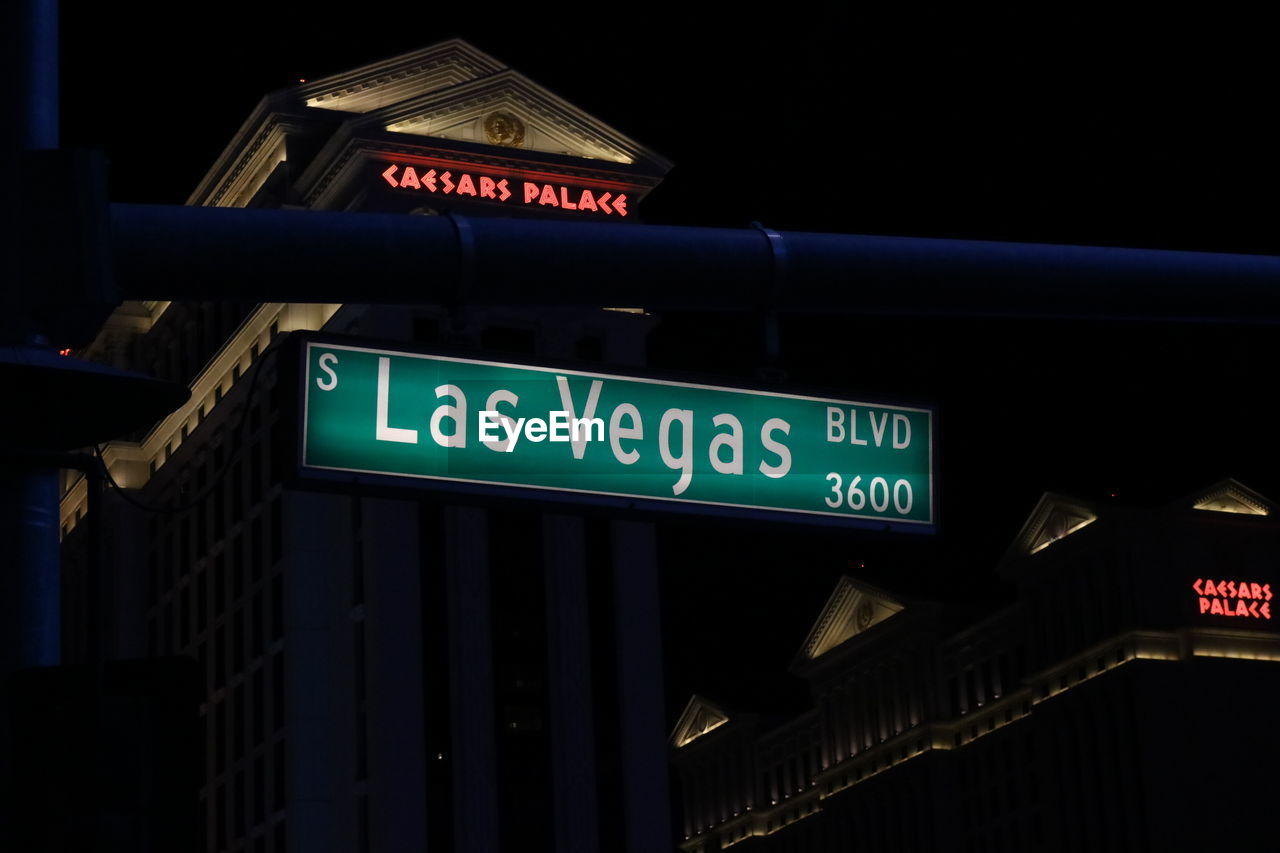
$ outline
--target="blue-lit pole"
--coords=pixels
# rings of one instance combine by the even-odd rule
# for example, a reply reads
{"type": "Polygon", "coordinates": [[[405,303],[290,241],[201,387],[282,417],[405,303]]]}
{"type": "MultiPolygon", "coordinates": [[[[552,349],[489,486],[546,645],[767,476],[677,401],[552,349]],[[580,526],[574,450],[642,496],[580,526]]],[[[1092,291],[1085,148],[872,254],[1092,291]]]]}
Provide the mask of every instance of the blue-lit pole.
{"type": "MultiPolygon", "coordinates": [[[[57,469],[44,462],[11,455],[0,460],[0,540],[6,553],[0,567],[0,592],[4,622],[3,670],[57,664],[60,659],[60,606],[59,502],[57,469]]],[[[20,152],[59,147],[58,8],[57,0],[12,0],[4,4],[5,72],[11,89],[4,100],[8,104],[3,141],[6,158],[15,163],[20,152]]],[[[39,330],[23,322],[24,318],[7,318],[10,323],[6,333],[12,343],[40,346],[39,330]]],[[[16,249],[12,228],[6,227],[0,240],[0,255],[11,258],[16,249]]],[[[25,285],[7,276],[0,289],[14,291],[25,285]]],[[[8,417],[39,417],[36,411],[11,411],[8,417]]]]}

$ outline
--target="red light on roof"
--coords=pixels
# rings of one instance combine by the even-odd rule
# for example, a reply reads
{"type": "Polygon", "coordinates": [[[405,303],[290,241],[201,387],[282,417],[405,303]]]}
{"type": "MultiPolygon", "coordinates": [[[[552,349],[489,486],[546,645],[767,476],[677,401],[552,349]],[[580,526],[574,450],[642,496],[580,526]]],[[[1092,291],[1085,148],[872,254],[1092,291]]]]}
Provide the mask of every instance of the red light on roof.
{"type": "Polygon", "coordinates": [[[58,351],[60,356],[70,356],[72,352],[72,348],[65,348],[58,351]]]}

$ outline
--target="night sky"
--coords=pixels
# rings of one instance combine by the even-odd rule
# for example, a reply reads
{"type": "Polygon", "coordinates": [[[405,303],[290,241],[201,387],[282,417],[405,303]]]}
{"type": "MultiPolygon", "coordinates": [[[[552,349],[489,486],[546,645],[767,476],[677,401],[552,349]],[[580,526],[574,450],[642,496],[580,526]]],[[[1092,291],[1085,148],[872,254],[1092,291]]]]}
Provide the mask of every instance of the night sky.
{"type": "MultiPolygon", "coordinates": [[[[978,14],[957,4],[854,8],[841,4],[792,4],[689,18],[686,4],[627,5],[499,4],[463,14],[432,4],[363,2],[335,15],[314,4],[64,4],[64,144],[102,146],[113,163],[113,200],[181,203],[264,93],[458,35],[676,163],[668,178],[639,209],[648,222],[831,232],[1276,253],[1277,135],[1274,119],[1274,60],[1262,21],[1227,16],[1149,17],[1074,4],[1069,12],[1028,12],[1024,4],[978,14]],[[143,36],[143,20],[169,22],[159,38],[143,36]]],[[[755,674],[781,674],[841,573],[862,574],[904,596],[989,597],[992,567],[1045,489],[1106,501],[1166,502],[1227,476],[1280,497],[1280,477],[1272,450],[1275,334],[1269,326],[848,317],[789,317],[783,325],[784,363],[793,381],[844,393],[934,404],[940,412],[941,533],[933,537],[893,537],[827,529],[722,526],[697,572],[684,560],[663,575],[669,672],[668,704],[678,710],[693,689],[732,700],[755,674]]],[[[654,362],[749,382],[761,361],[755,321],[670,316],[653,336],[654,362]]],[[[663,538],[672,551],[706,547],[708,527],[672,524],[663,538]]]]}

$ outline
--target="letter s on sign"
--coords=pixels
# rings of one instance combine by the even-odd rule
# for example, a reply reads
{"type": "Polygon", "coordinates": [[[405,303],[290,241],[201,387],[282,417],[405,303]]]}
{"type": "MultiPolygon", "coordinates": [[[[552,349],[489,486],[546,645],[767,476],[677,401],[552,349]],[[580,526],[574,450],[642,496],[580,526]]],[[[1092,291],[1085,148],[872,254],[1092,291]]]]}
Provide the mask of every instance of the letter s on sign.
{"type": "Polygon", "coordinates": [[[318,357],[317,365],[319,369],[325,372],[328,376],[328,381],[321,377],[317,377],[316,382],[318,389],[325,391],[330,391],[335,389],[338,383],[336,374],[330,365],[338,364],[338,358],[332,353],[325,353],[318,357]]]}

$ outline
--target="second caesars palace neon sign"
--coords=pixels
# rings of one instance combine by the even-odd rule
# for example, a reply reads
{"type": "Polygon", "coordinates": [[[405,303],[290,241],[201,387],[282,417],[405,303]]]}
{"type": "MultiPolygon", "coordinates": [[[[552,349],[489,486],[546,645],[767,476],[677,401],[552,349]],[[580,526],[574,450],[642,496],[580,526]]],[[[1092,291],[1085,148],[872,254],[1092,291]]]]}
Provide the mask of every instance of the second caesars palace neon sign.
{"type": "Polygon", "coordinates": [[[1198,596],[1199,612],[1203,614],[1244,617],[1271,620],[1271,609],[1269,603],[1273,596],[1270,584],[1253,582],[1204,579],[1198,579],[1191,585],[1198,596]]]}
{"type": "Polygon", "coordinates": [[[412,167],[393,164],[381,172],[381,176],[391,187],[425,191],[435,194],[465,196],[494,201],[626,217],[628,200],[625,194],[579,187],[476,174],[431,168],[421,172],[412,167]]]}

